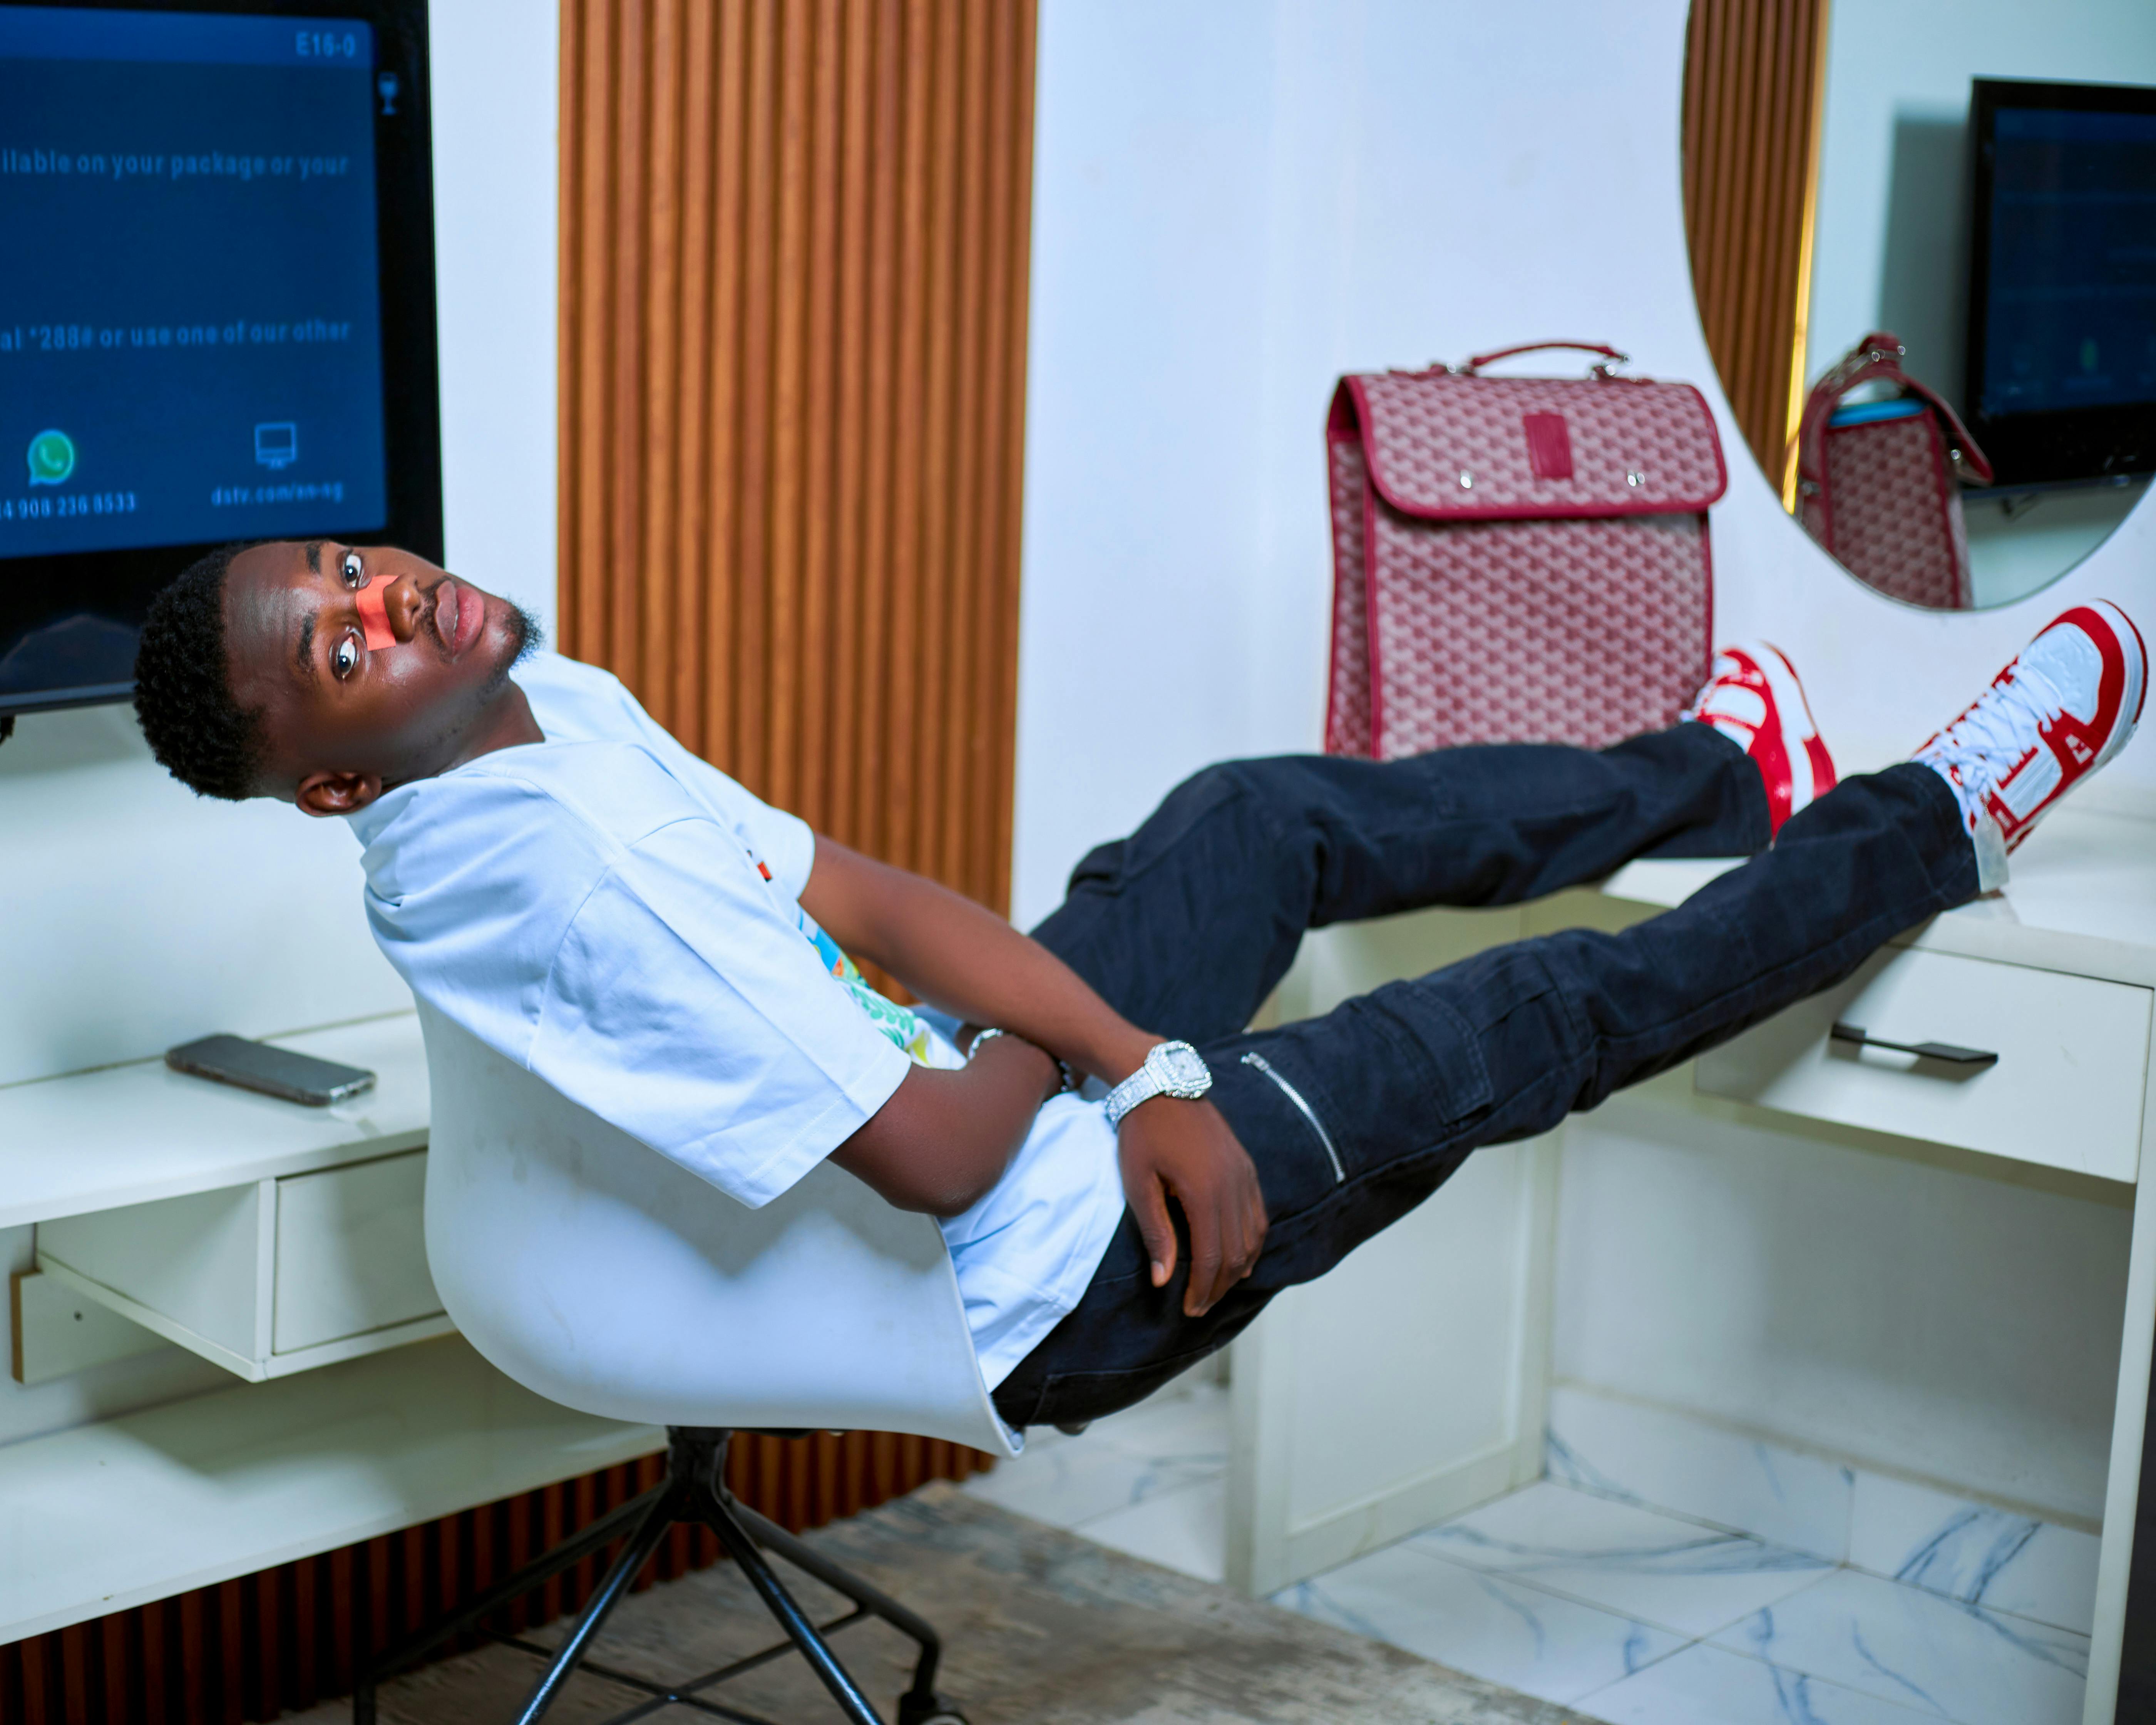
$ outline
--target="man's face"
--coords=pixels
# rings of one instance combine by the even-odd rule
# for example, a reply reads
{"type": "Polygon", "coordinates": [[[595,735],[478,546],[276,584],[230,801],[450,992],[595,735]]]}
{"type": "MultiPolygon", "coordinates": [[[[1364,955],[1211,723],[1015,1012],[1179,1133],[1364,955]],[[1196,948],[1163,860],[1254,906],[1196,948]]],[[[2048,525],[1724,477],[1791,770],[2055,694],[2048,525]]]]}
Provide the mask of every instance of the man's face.
{"type": "Polygon", "coordinates": [[[390,785],[441,770],[456,759],[460,741],[501,688],[526,640],[526,623],[516,607],[403,550],[322,542],[280,542],[253,547],[233,561],[224,588],[224,620],[232,691],[242,706],[261,711],[267,742],[266,788],[317,814],[350,812],[390,785]],[[371,586],[381,602],[375,639],[385,621],[391,643],[370,646],[359,596],[371,586]]]}

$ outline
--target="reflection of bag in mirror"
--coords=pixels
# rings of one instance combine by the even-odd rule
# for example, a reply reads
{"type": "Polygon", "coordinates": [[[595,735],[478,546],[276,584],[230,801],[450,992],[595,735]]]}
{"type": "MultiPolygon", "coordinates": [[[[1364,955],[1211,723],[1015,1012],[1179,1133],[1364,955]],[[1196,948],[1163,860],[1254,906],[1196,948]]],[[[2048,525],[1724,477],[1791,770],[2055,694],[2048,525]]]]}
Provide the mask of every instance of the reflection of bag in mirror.
{"type": "Polygon", "coordinates": [[[1535,740],[1600,746],[1671,723],[1705,678],[1711,654],[1712,587],[1707,507],[1723,493],[1727,477],[1712,413],[1692,386],[1614,376],[1625,356],[1599,344],[1547,342],[1478,356],[1463,367],[1346,376],[1334,396],[1327,434],[1335,559],[1335,594],[1326,751],[1386,760],[1457,743],[1535,740]],[[1608,357],[1582,378],[1479,376],[1481,365],[1541,347],[1578,347],[1608,357]]]}
{"type": "Polygon", "coordinates": [[[1798,513],[1804,528],[1852,574],[1888,597],[1934,608],[1969,608],[1974,604],[1970,561],[1960,496],[1963,484],[1989,482],[1992,466],[1949,405],[1902,370],[1903,345],[1889,331],[1871,333],[1824,376],[1808,397],[1798,434],[1798,513]],[[1902,393],[1892,398],[1842,407],[1846,394],[1871,382],[1896,385],[1902,393]]]}

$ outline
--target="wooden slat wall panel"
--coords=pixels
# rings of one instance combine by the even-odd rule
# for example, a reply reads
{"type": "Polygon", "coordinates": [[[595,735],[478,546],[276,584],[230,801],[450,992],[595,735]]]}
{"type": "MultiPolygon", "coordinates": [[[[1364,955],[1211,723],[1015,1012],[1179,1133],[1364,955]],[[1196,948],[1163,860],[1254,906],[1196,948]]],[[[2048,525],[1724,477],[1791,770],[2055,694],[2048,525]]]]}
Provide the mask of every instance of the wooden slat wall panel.
{"type": "Polygon", "coordinates": [[[612,668],[686,745],[824,832],[1002,907],[1009,891],[1034,13],[1030,0],[566,0],[563,7],[561,637],[565,651],[612,668]]]}
{"type": "MultiPolygon", "coordinates": [[[[0,1725],[241,1725],[350,1692],[356,1652],[384,1647],[444,1617],[542,1550],[660,1481],[664,1458],[654,1455],[306,1559],[0,1648],[0,1725]]],[[[734,1440],[727,1484],[744,1501],[795,1532],[857,1512],[933,1478],[963,1480],[990,1460],[953,1444],[886,1434],[857,1433],[794,1440],[744,1435],[734,1440]]],[[[581,1605],[613,1556],[613,1547],[505,1613],[495,1627],[507,1632],[537,1625],[581,1605]]],[[[719,1561],[721,1548],[710,1530],[680,1527],[636,1581],[638,1589],[719,1561]]]]}
{"type": "Polygon", "coordinates": [[[1684,199],[1696,292],[1708,344],[1743,434],[1778,488],[1784,484],[1786,449],[1802,404],[1804,330],[1809,300],[1811,234],[1827,42],[1828,0],[1693,0],[1684,88],[1684,199]]]}

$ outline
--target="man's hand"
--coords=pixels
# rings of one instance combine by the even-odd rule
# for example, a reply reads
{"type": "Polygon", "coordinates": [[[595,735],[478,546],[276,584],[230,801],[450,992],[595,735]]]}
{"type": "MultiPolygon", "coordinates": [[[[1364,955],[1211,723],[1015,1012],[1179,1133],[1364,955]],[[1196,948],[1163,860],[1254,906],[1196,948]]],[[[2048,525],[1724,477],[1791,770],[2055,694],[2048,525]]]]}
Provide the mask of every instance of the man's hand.
{"type": "Polygon", "coordinates": [[[1171,1195],[1183,1210],[1190,1240],[1191,1266],[1183,1310],[1192,1317],[1204,1314],[1255,1267],[1269,1225],[1254,1164],[1220,1114],[1208,1102],[1158,1096],[1136,1106],[1122,1121],[1119,1133],[1119,1162],[1127,1199],[1151,1257],[1152,1285],[1164,1286],[1175,1270],[1178,1245],[1167,1205],[1171,1195]]]}

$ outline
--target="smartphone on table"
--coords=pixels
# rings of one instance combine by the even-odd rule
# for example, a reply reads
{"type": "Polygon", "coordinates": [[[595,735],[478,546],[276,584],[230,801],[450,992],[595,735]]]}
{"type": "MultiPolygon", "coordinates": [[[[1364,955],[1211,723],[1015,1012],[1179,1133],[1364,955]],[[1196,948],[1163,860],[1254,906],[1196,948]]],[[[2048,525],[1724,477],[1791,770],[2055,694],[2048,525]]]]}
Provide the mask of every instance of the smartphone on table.
{"type": "Polygon", "coordinates": [[[166,1051],[166,1064],[176,1070],[311,1106],[325,1106],[367,1090],[377,1081],[373,1071],[329,1061],[228,1034],[219,1034],[176,1046],[166,1051]]]}

